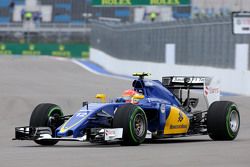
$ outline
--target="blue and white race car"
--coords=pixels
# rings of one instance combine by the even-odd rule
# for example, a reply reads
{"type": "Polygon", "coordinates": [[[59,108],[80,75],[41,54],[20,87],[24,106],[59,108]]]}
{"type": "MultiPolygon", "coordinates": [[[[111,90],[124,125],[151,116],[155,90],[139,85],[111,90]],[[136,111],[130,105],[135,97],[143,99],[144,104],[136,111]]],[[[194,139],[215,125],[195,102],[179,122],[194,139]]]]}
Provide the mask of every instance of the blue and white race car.
{"type": "Polygon", "coordinates": [[[174,137],[181,137],[195,135],[209,135],[212,140],[234,140],[238,133],[240,126],[240,116],[237,106],[233,102],[227,101],[216,101],[210,104],[207,110],[201,111],[195,109],[200,99],[190,97],[190,89],[204,89],[207,79],[204,77],[183,77],[177,76],[163,77],[161,82],[157,80],[149,80],[144,78],[149,73],[135,73],[134,75],[139,77],[132,82],[133,89],[125,91],[122,97],[116,98],[110,102],[106,102],[104,94],[97,94],[96,97],[101,99],[101,103],[92,103],[84,102],[80,110],[72,115],[64,115],[60,107],[54,104],[46,103],[39,104],[33,111],[31,115],[29,126],[15,128],[15,136],[14,140],[32,140],[41,145],[54,145],[59,141],[84,141],[100,143],[111,142],[119,142],[123,145],[128,145],[130,146],[139,145],[146,139],[154,139],[174,137]],[[185,98],[182,92],[184,89],[186,93],[185,98]]]}

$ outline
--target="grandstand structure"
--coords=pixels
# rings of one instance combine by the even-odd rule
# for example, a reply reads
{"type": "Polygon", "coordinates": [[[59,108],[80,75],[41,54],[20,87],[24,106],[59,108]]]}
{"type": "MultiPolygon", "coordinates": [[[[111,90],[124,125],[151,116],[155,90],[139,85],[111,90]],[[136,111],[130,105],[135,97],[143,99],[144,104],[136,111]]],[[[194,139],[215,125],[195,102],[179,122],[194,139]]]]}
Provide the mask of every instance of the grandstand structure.
{"type": "Polygon", "coordinates": [[[192,0],[190,5],[184,6],[173,6],[175,7],[167,6],[149,6],[141,7],[143,6],[135,7],[100,7],[92,6],[91,1],[93,0],[0,0],[0,24],[3,24],[15,22],[22,22],[21,14],[23,10],[27,11],[36,12],[41,12],[42,17],[41,21],[48,23],[55,23],[78,24],[83,24],[87,23],[89,19],[109,18],[114,18],[118,19],[122,22],[134,22],[136,19],[136,22],[145,21],[145,16],[152,11],[160,13],[158,21],[169,21],[179,19],[187,19],[199,17],[205,17],[222,16],[230,15],[231,12],[237,10],[250,10],[250,5],[249,0],[192,0]]]}
{"type": "Polygon", "coordinates": [[[41,49],[51,51],[46,55],[53,55],[53,53],[59,54],[59,56],[71,55],[72,56],[78,56],[85,55],[87,51],[87,46],[89,42],[90,27],[86,23],[87,18],[82,14],[86,13],[87,5],[90,5],[89,1],[81,0],[0,0],[0,46],[4,46],[5,50],[0,50],[1,54],[11,53],[14,54],[40,54],[44,53],[40,49],[39,52],[34,52],[32,49],[27,52],[27,47],[41,49]],[[31,20],[24,19],[25,13],[31,14],[31,20]],[[38,14],[40,15],[41,19],[33,19],[38,14]],[[61,48],[65,48],[65,50],[60,50],[61,48]],[[79,47],[75,49],[70,48],[79,47]]]}
{"type": "Polygon", "coordinates": [[[22,22],[21,14],[22,10],[34,12],[41,12],[42,16],[42,22],[57,23],[66,23],[77,24],[86,23],[89,18],[95,19],[99,17],[103,17],[118,18],[122,21],[129,21],[131,14],[131,10],[127,7],[106,8],[102,7],[92,7],[91,0],[0,0],[0,24],[8,23],[13,22],[22,22]]]}
{"type": "Polygon", "coordinates": [[[161,23],[177,20],[181,21],[189,19],[197,20],[210,18],[229,17],[232,11],[246,10],[250,11],[250,5],[249,0],[192,0],[191,3],[185,6],[142,6],[130,7],[126,6],[120,7],[100,7],[92,6],[91,0],[0,0],[0,43],[13,43],[17,42],[22,43],[89,43],[91,29],[88,23],[90,19],[94,20],[98,19],[105,22],[118,21],[119,25],[126,28],[126,25],[138,25],[134,22],[141,23],[151,23],[151,20],[147,17],[150,12],[157,12],[158,16],[155,22],[161,23]],[[24,16],[27,12],[33,14],[30,20],[25,20],[24,16]],[[35,15],[39,15],[40,19],[33,20],[35,15]]]}
{"type": "Polygon", "coordinates": [[[12,21],[12,16],[14,5],[12,8],[11,6],[11,2],[14,2],[16,6],[17,5],[23,5],[25,4],[25,0],[12,0],[14,1],[8,0],[1,0],[0,3],[0,23],[8,23],[12,21]]]}
{"type": "Polygon", "coordinates": [[[6,36],[6,34],[1,34],[5,32],[33,32],[37,33],[42,32],[53,32],[80,33],[80,32],[85,34],[90,32],[89,23],[88,25],[90,19],[107,18],[115,18],[122,22],[128,22],[131,18],[131,8],[127,7],[106,8],[104,7],[93,7],[90,0],[0,0],[0,32],[0,36],[6,36]],[[33,17],[29,22],[24,19],[25,12],[29,12],[33,14],[33,17]],[[39,15],[39,21],[33,20],[38,13],[39,15]]]}
{"type": "Polygon", "coordinates": [[[47,55],[69,57],[84,57],[88,56],[89,48],[89,40],[90,34],[89,19],[96,19],[100,17],[105,18],[117,18],[120,22],[125,22],[129,21],[131,14],[130,8],[126,7],[109,8],[97,7],[92,7],[91,0],[0,0],[0,55],[47,55]]]}
{"type": "Polygon", "coordinates": [[[87,22],[87,18],[96,19],[101,17],[120,18],[122,22],[123,21],[129,21],[131,13],[130,14],[130,9],[127,7],[106,8],[104,7],[93,7],[91,4],[91,0],[40,0],[41,4],[46,5],[52,5],[53,7],[53,22],[74,22],[72,23],[87,22]]]}

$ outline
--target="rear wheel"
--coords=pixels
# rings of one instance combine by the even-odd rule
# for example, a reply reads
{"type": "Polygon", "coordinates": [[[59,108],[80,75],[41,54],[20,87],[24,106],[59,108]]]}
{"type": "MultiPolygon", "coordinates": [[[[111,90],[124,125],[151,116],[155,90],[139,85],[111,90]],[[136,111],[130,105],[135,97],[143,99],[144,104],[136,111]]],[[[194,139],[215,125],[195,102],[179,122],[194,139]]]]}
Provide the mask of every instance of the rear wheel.
{"type": "Polygon", "coordinates": [[[114,116],[113,125],[114,128],[123,128],[123,140],[121,144],[124,145],[129,146],[133,146],[140,145],[145,139],[145,138],[147,131],[147,120],[146,115],[142,109],[138,106],[128,103],[118,108],[114,116]]]}
{"type": "MultiPolygon", "coordinates": [[[[50,118],[52,117],[56,117],[63,116],[63,112],[62,112],[60,107],[54,104],[47,103],[43,103],[36,106],[31,115],[30,122],[30,126],[33,127],[50,127],[52,131],[52,137],[54,137],[56,128],[60,126],[63,122],[61,121],[53,122],[53,124],[51,123],[50,118]]],[[[42,145],[47,145],[47,146],[51,145],[55,145],[58,141],[48,141],[50,140],[43,141],[35,140],[36,143],[42,145]]]]}
{"type": "Polygon", "coordinates": [[[211,139],[216,140],[234,140],[237,136],[240,126],[240,117],[239,112],[236,105],[232,102],[226,101],[219,101],[212,103],[211,106],[210,105],[207,116],[207,127],[208,133],[211,139]]]}

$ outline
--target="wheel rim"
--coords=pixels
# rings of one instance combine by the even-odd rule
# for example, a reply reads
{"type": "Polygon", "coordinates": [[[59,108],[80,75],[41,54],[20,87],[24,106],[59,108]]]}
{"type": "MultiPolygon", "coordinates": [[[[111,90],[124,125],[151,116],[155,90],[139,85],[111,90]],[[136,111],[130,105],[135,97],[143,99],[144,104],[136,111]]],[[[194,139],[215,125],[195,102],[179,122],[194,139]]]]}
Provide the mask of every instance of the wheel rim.
{"type": "Polygon", "coordinates": [[[230,125],[230,129],[233,131],[231,132],[237,132],[238,131],[239,123],[239,116],[236,110],[233,110],[230,114],[230,123],[229,121],[230,125]]]}
{"type": "Polygon", "coordinates": [[[134,127],[136,136],[140,136],[139,137],[143,136],[145,129],[145,122],[144,118],[141,114],[137,114],[134,119],[135,120],[134,123],[134,127]]]}

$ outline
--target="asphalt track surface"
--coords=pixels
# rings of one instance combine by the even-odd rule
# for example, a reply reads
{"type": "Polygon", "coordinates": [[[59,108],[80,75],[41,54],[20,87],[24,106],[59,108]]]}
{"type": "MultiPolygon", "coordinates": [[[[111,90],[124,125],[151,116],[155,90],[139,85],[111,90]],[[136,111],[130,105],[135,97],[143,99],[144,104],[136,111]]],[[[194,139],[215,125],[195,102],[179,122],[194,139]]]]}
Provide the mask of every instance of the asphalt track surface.
{"type": "Polygon", "coordinates": [[[106,93],[112,98],[120,95],[123,90],[131,87],[131,83],[125,80],[121,80],[95,75],[74,64],[69,61],[60,61],[44,57],[19,57],[15,58],[11,57],[0,56],[0,125],[1,129],[0,134],[0,167],[14,167],[21,166],[25,167],[64,166],[77,167],[82,166],[86,167],[125,166],[139,166],[143,167],[148,166],[174,166],[199,167],[214,166],[237,167],[239,166],[250,167],[250,112],[249,108],[250,98],[241,96],[225,97],[223,98],[237,102],[241,116],[241,128],[238,137],[235,141],[211,141],[208,136],[200,136],[175,139],[169,139],[158,141],[151,143],[145,143],[137,147],[127,147],[116,144],[105,145],[75,142],[59,142],[56,146],[50,147],[39,146],[31,141],[14,141],[10,140],[14,137],[14,126],[28,125],[30,115],[33,109],[38,103],[45,102],[50,102],[58,104],[63,108],[65,113],[73,113],[79,109],[83,100],[96,101],[94,97],[96,93],[106,93]]]}

